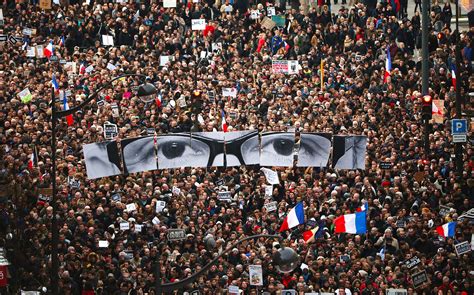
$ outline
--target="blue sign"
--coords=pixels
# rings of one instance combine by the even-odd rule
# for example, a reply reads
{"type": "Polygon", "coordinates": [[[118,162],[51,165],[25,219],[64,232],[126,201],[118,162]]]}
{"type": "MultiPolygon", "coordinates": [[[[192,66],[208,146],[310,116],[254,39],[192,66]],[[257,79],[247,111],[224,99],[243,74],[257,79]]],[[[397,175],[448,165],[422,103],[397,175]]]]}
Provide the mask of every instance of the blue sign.
{"type": "Polygon", "coordinates": [[[467,120],[465,119],[453,119],[452,122],[452,134],[466,134],[467,132],[467,120]]]}

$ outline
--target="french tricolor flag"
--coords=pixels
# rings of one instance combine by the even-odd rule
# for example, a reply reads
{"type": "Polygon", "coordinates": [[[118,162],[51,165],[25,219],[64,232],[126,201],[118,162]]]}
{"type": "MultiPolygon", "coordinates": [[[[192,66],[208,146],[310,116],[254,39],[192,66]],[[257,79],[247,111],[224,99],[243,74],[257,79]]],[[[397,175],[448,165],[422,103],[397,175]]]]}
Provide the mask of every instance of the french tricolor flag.
{"type": "Polygon", "coordinates": [[[84,73],[85,75],[85,70],[86,68],[84,63],[81,63],[79,69],[79,74],[83,75],[84,73]]]}
{"type": "Polygon", "coordinates": [[[53,73],[52,80],[52,85],[55,91],[55,92],[59,91],[59,85],[57,81],[56,77],[53,73]]]}
{"type": "Polygon", "coordinates": [[[446,237],[444,238],[450,237],[454,237],[455,234],[456,222],[450,222],[436,228],[437,233],[441,236],[446,237]]]}
{"type": "Polygon", "coordinates": [[[227,132],[228,130],[227,122],[226,121],[225,114],[224,110],[221,110],[222,124],[222,128],[223,132],[227,132]]]}
{"type": "Polygon", "coordinates": [[[284,231],[292,228],[304,223],[304,209],[302,201],[293,208],[285,218],[280,228],[279,232],[283,232],[284,231]]]}
{"type": "Polygon", "coordinates": [[[456,89],[456,70],[454,64],[451,69],[451,75],[452,85],[454,88],[455,91],[456,89]]]}
{"type": "Polygon", "coordinates": [[[61,36],[59,44],[60,47],[64,47],[65,45],[65,40],[64,36],[61,36]]]}
{"type": "MultiPolygon", "coordinates": [[[[65,111],[69,110],[69,107],[67,99],[66,91],[64,91],[63,94],[63,110],[65,111]]],[[[74,122],[74,120],[72,114],[66,116],[67,124],[68,126],[72,126],[74,122]]]]}
{"type": "Polygon", "coordinates": [[[391,58],[389,48],[388,46],[386,52],[387,56],[385,64],[384,82],[385,84],[386,82],[388,77],[391,76],[391,72],[392,68],[391,58]]]}
{"type": "Polygon", "coordinates": [[[339,217],[334,220],[335,226],[335,233],[344,233],[359,234],[363,234],[367,232],[366,223],[366,211],[343,215],[339,217]]]}
{"type": "Polygon", "coordinates": [[[49,60],[52,55],[53,55],[54,51],[54,46],[52,41],[50,41],[50,42],[43,50],[43,52],[44,56],[46,56],[49,60]]]}
{"type": "Polygon", "coordinates": [[[356,211],[356,212],[360,212],[367,211],[368,208],[367,203],[364,203],[362,206],[357,208],[356,211]]]}
{"type": "Polygon", "coordinates": [[[303,232],[303,238],[305,242],[305,243],[309,243],[315,240],[316,238],[316,234],[317,234],[319,230],[319,226],[316,226],[316,227],[310,230],[303,232]]]}

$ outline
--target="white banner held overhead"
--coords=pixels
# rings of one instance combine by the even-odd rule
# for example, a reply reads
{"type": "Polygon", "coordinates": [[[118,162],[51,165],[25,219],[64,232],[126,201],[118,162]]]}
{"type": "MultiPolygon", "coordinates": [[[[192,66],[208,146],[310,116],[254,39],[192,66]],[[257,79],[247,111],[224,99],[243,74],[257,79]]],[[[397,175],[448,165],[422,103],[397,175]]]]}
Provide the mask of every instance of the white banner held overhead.
{"type": "Polygon", "coordinates": [[[222,96],[225,97],[231,97],[235,98],[237,95],[237,89],[235,88],[222,88],[222,96]]]}
{"type": "Polygon", "coordinates": [[[204,30],[206,26],[206,20],[204,19],[193,19],[191,20],[192,30],[204,30]]]}
{"type": "Polygon", "coordinates": [[[177,5],[177,1],[175,0],[163,0],[163,7],[166,8],[175,8],[177,5]]]}
{"type": "Polygon", "coordinates": [[[264,174],[268,183],[273,184],[279,184],[279,182],[278,173],[270,169],[266,168],[262,168],[260,169],[264,174]]]}

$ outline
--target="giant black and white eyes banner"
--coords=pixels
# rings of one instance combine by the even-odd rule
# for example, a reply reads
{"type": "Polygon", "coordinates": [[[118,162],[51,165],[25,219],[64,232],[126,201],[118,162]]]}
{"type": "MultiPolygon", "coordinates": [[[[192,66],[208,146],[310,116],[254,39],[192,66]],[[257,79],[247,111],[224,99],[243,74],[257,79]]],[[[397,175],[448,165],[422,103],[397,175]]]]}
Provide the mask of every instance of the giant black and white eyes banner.
{"type": "Polygon", "coordinates": [[[333,136],[333,145],[334,143],[333,151],[332,166],[337,169],[365,169],[365,160],[367,141],[367,136],[333,136]]]}
{"type": "Polygon", "coordinates": [[[98,143],[87,144],[83,146],[87,173],[89,179],[121,174],[121,158],[123,163],[123,173],[133,173],[161,169],[188,167],[230,167],[244,165],[277,166],[292,167],[296,156],[296,167],[327,167],[331,152],[331,136],[333,145],[332,167],[339,169],[364,169],[367,139],[365,136],[333,136],[328,133],[301,133],[299,141],[295,142],[295,134],[291,132],[271,132],[263,133],[260,137],[257,131],[237,131],[235,132],[208,132],[165,134],[154,137],[150,136],[121,140],[121,157],[119,153],[117,142],[113,141],[98,143]]]}
{"type": "Polygon", "coordinates": [[[84,158],[85,158],[86,168],[87,174],[89,179],[93,179],[103,177],[121,174],[120,161],[118,150],[117,142],[113,141],[107,141],[105,142],[87,144],[83,146],[84,158]]]}

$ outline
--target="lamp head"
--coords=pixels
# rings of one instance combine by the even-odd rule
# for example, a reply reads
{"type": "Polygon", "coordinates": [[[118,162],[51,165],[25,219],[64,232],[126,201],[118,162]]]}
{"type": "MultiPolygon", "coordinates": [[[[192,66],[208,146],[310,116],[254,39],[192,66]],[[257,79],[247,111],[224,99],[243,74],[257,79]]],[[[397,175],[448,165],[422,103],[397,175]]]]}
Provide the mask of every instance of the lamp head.
{"type": "Polygon", "coordinates": [[[138,87],[137,94],[137,95],[142,101],[147,102],[153,101],[155,98],[156,93],[158,92],[156,88],[153,84],[147,82],[143,84],[142,84],[138,87]]]}
{"type": "Polygon", "coordinates": [[[278,271],[282,273],[288,273],[292,271],[298,266],[300,262],[300,258],[299,256],[292,248],[288,247],[283,247],[279,249],[278,250],[278,251],[274,253],[273,257],[273,261],[278,271]]]}

